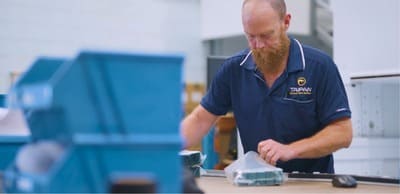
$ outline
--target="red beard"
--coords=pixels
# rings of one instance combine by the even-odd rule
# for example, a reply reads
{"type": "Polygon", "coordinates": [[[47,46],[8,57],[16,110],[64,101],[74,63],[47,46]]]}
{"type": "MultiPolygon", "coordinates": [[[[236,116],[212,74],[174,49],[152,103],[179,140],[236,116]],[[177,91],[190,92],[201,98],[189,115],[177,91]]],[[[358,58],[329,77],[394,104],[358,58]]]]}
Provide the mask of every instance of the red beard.
{"type": "Polygon", "coordinates": [[[290,42],[285,33],[282,33],[279,43],[275,48],[268,48],[252,49],[252,56],[258,68],[263,72],[267,71],[268,72],[279,70],[282,63],[285,59],[286,56],[289,51],[289,46],[290,42]]]}

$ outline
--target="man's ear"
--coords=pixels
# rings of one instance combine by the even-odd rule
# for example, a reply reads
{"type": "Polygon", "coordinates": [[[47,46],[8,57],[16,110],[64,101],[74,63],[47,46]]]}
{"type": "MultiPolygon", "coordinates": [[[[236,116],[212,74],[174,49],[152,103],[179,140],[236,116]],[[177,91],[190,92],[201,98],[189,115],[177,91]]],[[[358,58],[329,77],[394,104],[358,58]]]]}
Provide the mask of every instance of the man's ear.
{"type": "Polygon", "coordinates": [[[284,18],[284,26],[286,31],[287,31],[290,25],[291,17],[291,15],[290,14],[286,14],[284,18]]]}

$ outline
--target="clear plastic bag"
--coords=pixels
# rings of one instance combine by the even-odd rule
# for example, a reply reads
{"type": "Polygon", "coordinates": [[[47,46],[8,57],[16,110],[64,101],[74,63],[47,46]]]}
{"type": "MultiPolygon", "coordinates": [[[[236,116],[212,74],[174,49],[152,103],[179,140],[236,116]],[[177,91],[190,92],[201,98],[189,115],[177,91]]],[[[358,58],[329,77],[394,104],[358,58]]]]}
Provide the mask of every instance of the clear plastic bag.
{"type": "Polygon", "coordinates": [[[283,183],[285,179],[282,169],[271,165],[267,163],[262,159],[259,156],[255,151],[249,151],[245,155],[234,162],[224,169],[226,175],[229,181],[236,185],[241,186],[256,186],[275,185],[279,185],[283,183]]]}

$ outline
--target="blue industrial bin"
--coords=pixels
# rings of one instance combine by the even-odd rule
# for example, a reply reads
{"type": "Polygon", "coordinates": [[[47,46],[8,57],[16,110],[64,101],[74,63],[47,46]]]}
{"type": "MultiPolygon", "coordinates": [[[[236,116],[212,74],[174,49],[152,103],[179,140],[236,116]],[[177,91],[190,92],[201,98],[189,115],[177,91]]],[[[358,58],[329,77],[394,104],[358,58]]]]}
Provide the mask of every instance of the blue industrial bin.
{"type": "Polygon", "coordinates": [[[4,187],[7,192],[21,192],[44,193],[65,192],[69,193],[74,192],[86,193],[93,192],[108,193],[110,190],[114,176],[127,175],[124,177],[128,180],[134,180],[138,178],[144,179],[148,178],[147,176],[139,177],[131,175],[140,174],[148,174],[152,175],[154,183],[157,187],[157,192],[166,193],[177,193],[181,192],[182,182],[180,175],[181,163],[174,157],[170,156],[177,156],[177,150],[181,147],[170,145],[167,143],[155,143],[136,141],[131,137],[131,144],[124,141],[109,142],[101,140],[84,141],[73,146],[68,146],[62,155],[47,172],[36,174],[20,172],[15,166],[10,167],[5,173],[4,187]]]}
{"type": "MultiPolygon", "coordinates": [[[[0,135],[0,172],[3,172],[10,164],[13,160],[17,152],[20,147],[28,142],[29,138],[28,136],[24,136],[4,135],[0,135]]],[[[0,108],[6,108],[6,95],[2,94],[0,94],[0,108]]]]}
{"type": "MultiPolygon", "coordinates": [[[[41,58],[33,63],[29,71],[28,72],[29,76],[23,76],[18,80],[16,85],[20,86],[28,83],[32,83],[42,81],[47,81],[43,79],[48,77],[53,74],[64,61],[63,59],[41,58]]],[[[30,141],[30,136],[5,135],[0,135],[0,171],[4,171],[12,162],[15,157],[18,150],[22,146],[30,141]]],[[[0,95],[0,107],[9,108],[17,108],[15,107],[8,107],[6,102],[12,100],[6,95],[0,95]]],[[[27,121],[29,122],[29,117],[26,117],[27,121]]]]}
{"type": "Polygon", "coordinates": [[[27,119],[33,142],[48,141],[56,142],[65,148],[59,158],[46,171],[39,173],[29,173],[21,171],[16,164],[10,166],[5,173],[4,187],[7,192],[109,192],[115,177],[122,177],[128,180],[142,179],[152,179],[156,187],[156,192],[171,192],[178,193],[182,191],[181,162],[178,153],[182,146],[179,130],[179,125],[182,114],[182,102],[181,97],[182,83],[182,69],[183,57],[178,55],[126,54],[103,52],[82,52],[73,60],[40,59],[32,67],[19,81],[10,93],[10,105],[21,108],[27,113],[27,119]],[[39,75],[37,71],[47,65],[48,69],[39,75]]]}
{"type": "Polygon", "coordinates": [[[5,107],[5,103],[6,95],[2,94],[0,94],[0,108],[4,108],[5,107]]]}

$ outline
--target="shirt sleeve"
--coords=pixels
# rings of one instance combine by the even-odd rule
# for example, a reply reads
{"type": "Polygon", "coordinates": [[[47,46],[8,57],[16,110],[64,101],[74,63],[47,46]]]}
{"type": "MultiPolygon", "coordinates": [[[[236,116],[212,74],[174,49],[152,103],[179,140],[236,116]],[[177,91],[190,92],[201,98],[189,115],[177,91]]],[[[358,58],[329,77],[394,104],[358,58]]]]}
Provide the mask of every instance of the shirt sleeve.
{"type": "Polygon", "coordinates": [[[325,126],[338,119],[343,118],[351,118],[351,112],[349,106],[348,100],[344,85],[337,67],[333,61],[329,61],[326,67],[322,77],[321,84],[319,85],[317,105],[319,118],[321,123],[325,126]]]}
{"type": "Polygon", "coordinates": [[[225,115],[231,108],[230,77],[230,73],[229,69],[230,63],[229,59],[222,64],[212,82],[206,94],[202,99],[200,103],[206,110],[215,115],[225,115]]]}

